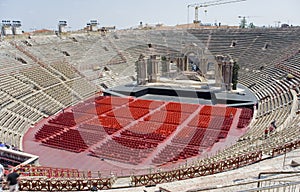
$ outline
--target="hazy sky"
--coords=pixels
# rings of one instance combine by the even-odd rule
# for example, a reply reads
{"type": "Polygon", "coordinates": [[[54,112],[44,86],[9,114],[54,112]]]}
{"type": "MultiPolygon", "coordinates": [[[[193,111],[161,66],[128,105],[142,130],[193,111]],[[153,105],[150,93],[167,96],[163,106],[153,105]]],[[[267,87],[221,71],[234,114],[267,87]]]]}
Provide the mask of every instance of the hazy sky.
{"type": "MultiPolygon", "coordinates": [[[[141,20],[143,23],[154,24],[161,23],[167,25],[173,25],[186,23],[189,15],[189,21],[192,22],[194,15],[194,9],[190,7],[188,15],[187,4],[206,2],[208,1],[184,0],[92,0],[0,0],[0,20],[21,20],[25,31],[44,28],[51,29],[56,29],[59,20],[66,20],[71,31],[83,28],[91,20],[96,19],[100,22],[100,26],[115,26],[119,29],[133,27],[137,26],[141,20]]],[[[199,9],[199,19],[204,23],[213,23],[218,22],[229,25],[238,25],[240,21],[239,16],[249,16],[248,21],[260,26],[275,26],[275,21],[281,21],[281,23],[288,23],[294,25],[300,25],[300,0],[248,0],[243,2],[207,7],[205,14],[204,9],[199,9]]]]}

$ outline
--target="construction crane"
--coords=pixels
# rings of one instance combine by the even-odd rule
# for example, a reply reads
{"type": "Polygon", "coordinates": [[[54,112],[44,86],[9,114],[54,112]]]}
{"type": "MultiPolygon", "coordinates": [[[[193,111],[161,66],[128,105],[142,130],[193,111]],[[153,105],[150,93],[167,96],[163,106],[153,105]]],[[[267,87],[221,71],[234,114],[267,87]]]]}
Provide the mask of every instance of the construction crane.
{"type": "Polygon", "coordinates": [[[188,11],[190,7],[194,7],[195,9],[195,18],[193,22],[196,23],[200,23],[199,19],[198,18],[198,12],[199,8],[205,7],[214,6],[225,4],[234,3],[245,1],[247,0],[215,0],[217,1],[212,1],[206,2],[199,4],[197,3],[193,4],[189,4],[188,7],[187,5],[188,11]]]}
{"type": "Polygon", "coordinates": [[[239,27],[242,28],[246,28],[247,23],[246,18],[249,18],[249,16],[239,16],[237,17],[241,19],[241,22],[239,27]]]}

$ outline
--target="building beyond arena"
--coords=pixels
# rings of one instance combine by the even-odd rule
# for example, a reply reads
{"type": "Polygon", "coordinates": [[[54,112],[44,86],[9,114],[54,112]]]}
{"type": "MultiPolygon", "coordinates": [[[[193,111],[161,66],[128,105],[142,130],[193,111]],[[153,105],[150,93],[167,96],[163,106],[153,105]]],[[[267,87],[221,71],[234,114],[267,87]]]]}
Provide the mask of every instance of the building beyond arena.
{"type": "Polygon", "coordinates": [[[50,32],[8,36],[1,39],[0,46],[0,128],[1,134],[0,141],[8,145],[9,149],[1,149],[1,164],[16,167],[24,173],[19,187],[24,191],[59,190],[89,190],[94,186],[100,189],[113,189],[118,191],[149,190],[172,191],[184,190],[197,191],[214,190],[210,185],[215,185],[215,190],[228,191],[210,179],[216,175],[232,177],[232,183],[223,181],[234,191],[239,189],[260,191],[273,189],[282,190],[288,186],[291,192],[299,190],[299,155],[300,139],[299,135],[300,55],[300,27],[285,28],[227,29],[222,28],[206,29],[126,30],[108,32],[65,32],[58,34],[50,32]],[[247,177],[247,171],[252,172],[254,163],[261,165],[269,161],[281,166],[283,154],[291,151],[295,151],[288,177],[282,173],[262,173],[264,181],[247,177]],[[234,61],[239,65],[239,70],[237,90],[232,90],[220,68],[220,63],[234,61]],[[203,178],[205,185],[184,186],[183,182],[175,184],[181,180],[193,181],[194,178],[203,178]],[[153,73],[137,77],[138,66],[143,60],[145,69],[153,73]],[[146,65],[155,61],[156,68],[146,65]],[[174,181],[174,186],[161,184],[174,181]],[[231,60],[217,60],[222,56],[231,60]],[[22,151],[11,150],[12,146],[22,151]],[[239,170],[243,171],[244,175],[238,174],[239,170]],[[237,178],[233,173],[243,178],[237,178]]]}

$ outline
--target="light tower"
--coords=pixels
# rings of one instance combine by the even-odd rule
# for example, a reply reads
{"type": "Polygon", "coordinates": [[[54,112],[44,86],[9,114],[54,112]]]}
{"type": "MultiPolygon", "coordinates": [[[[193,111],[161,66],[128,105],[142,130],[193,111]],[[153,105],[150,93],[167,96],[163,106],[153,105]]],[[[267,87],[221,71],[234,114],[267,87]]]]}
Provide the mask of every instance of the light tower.
{"type": "Polygon", "coordinates": [[[13,33],[14,35],[18,35],[22,34],[22,29],[21,28],[22,24],[21,26],[21,21],[13,21],[12,26],[13,33]]]}
{"type": "Polygon", "coordinates": [[[9,35],[13,35],[12,26],[11,21],[9,20],[2,20],[2,27],[1,32],[4,36],[9,35]]]}
{"type": "Polygon", "coordinates": [[[66,33],[67,31],[67,21],[59,21],[58,25],[58,29],[59,33],[66,33]]]}
{"type": "Polygon", "coordinates": [[[97,31],[98,29],[98,24],[99,24],[97,20],[91,20],[90,23],[90,31],[97,31]]]}

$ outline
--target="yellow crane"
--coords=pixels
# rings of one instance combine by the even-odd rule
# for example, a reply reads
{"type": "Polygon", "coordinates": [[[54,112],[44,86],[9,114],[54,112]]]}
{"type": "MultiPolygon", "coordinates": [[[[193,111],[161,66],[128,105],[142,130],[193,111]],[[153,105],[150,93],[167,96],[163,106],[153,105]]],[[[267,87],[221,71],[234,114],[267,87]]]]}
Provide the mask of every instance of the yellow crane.
{"type": "Polygon", "coordinates": [[[194,7],[195,9],[195,18],[193,22],[196,23],[200,23],[199,19],[198,18],[198,12],[199,8],[203,8],[211,6],[215,6],[225,4],[241,2],[245,1],[247,0],[215,0],[217,1],[212,1],[201,3],[202,4],[197,3],[193,4],[190,4],[186,7],[188,7],[188,11],[190,7],[194,7]]]}

